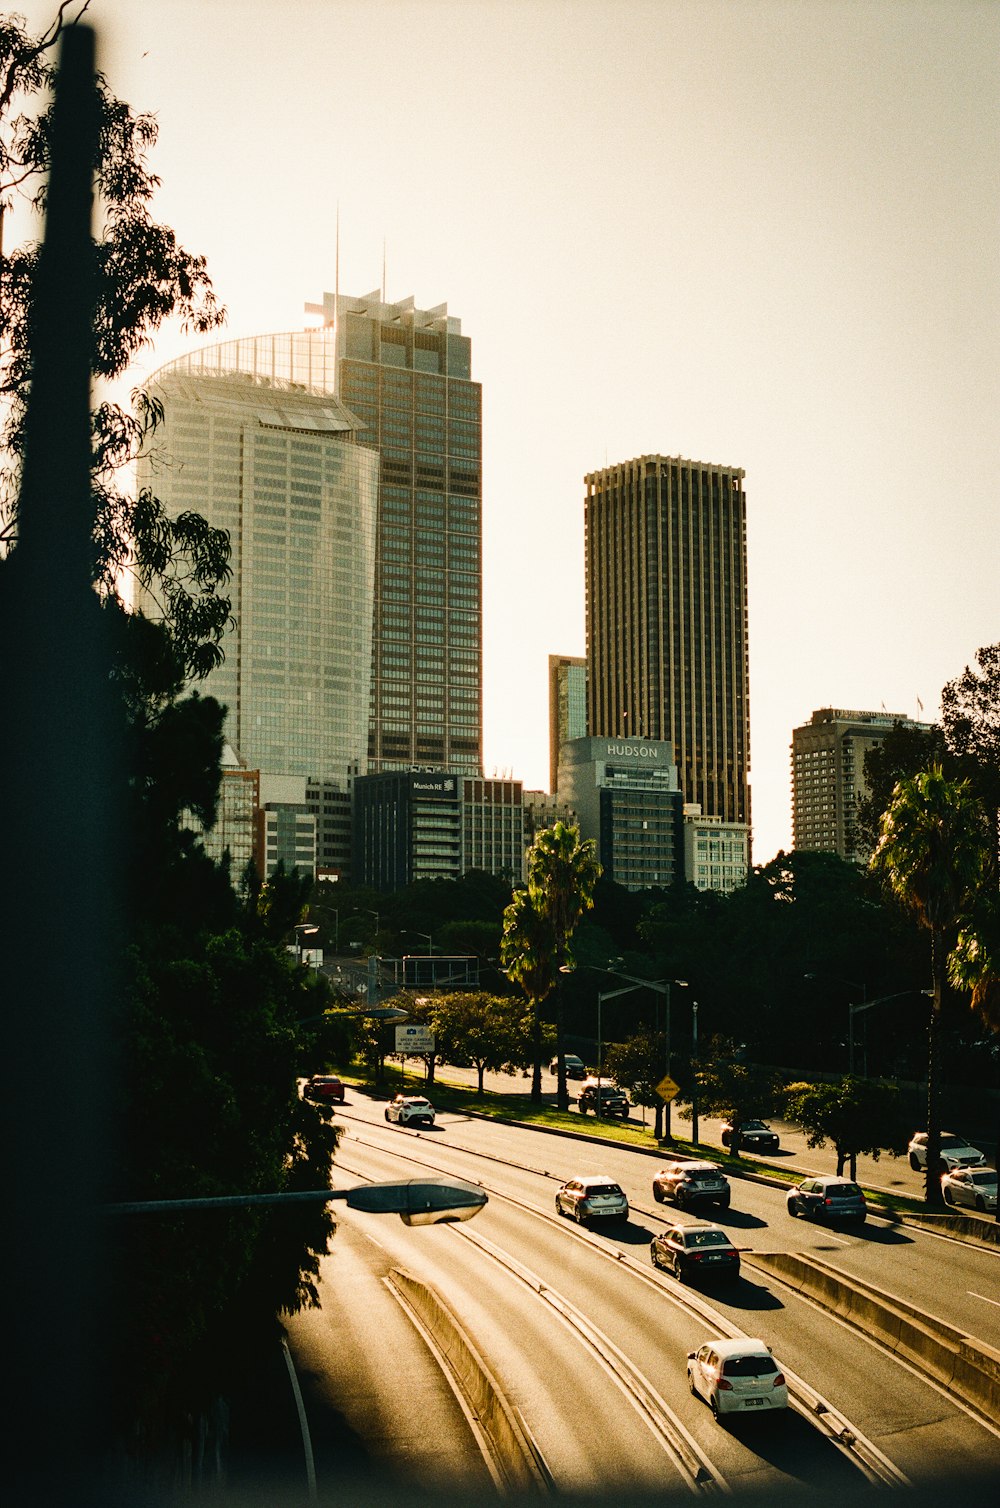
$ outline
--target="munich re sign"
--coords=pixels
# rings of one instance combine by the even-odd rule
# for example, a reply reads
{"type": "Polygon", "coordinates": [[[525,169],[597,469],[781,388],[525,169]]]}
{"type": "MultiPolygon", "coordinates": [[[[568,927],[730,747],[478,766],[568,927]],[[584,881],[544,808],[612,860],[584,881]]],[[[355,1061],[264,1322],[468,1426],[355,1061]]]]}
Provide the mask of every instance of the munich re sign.
{"type": "Polygon", "coordinates": [[[659,759],[659,750],[655,745],[643,744],[636,744],[614,743],[608,742],[606,751],[608,756],[619,757],[631,757],[655,760],[659,759]]]}

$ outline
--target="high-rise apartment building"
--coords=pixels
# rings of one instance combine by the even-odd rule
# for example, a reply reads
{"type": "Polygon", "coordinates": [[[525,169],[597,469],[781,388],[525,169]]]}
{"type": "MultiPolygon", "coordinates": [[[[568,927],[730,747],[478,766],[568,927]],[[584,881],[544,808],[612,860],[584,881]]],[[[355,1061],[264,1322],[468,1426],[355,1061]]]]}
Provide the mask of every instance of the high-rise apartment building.
{"type": "Polygon", "coordinates": [[[866,863],[870,852],[857,833],[857,808],[870,793],[864,773],[865,755],[882,741],[897,723],[910,728],[929,729],[930,725],[913,721],[902,714],[824,708],[813,712],[809,723],[793,729],[791,753],[792,771],[793,847],[797,850],[831,852],[858,863],[866,863]]]}
{"type": "Polygon", "coordinates": [[[585,511],[588,732],[595,736],[663,741],[673,746],[684,802],[697,803],[705,814],[750,827],[747,572],[745,497],[741,469],[652,454],[588,474],[585,511]]]}
{"type": "MultiPolygon", "coordinates": [[[[224,661],[201,685],[227,707],[226,735],[245,767],[276,775],[347,778],[367,755],[379,456],[361,442],[361,422],[334,397],[334,342],[315,332],[231,341],[197,351],[158,370],[148,388],[163,403],[164,421],[140,467],[140,484],[150,486],[171,515],[193,509],[230,534],[234,623],[223,639],[224,661]]],[[[144,610],[155,616],[158,605],[144,599],[144,610]]]]}
{"type": "Polygon", "coordinates": [[[412,298],[388,304],[377,291],[362,298],[326,293],[320,305],[307,305],[307,313],[323,318],[323,333],[336,343],[339,399],[366,424],[363,442],[379,449],[380,497],[375,579],[372,680],[368,767],[372,773],[421,765],[468,775],[481,775],[482,753],[481,387],[471,378],[471,342],[444,304],[429,310],[416,309],[412,298]]]}
{"type": "Polygon", "coordinates": [[[560,749],[567,741],[587,736],[587,660],[580,657],[549,655],[548,659],[549,697],[550,793],[557,793],[560,749]]]}

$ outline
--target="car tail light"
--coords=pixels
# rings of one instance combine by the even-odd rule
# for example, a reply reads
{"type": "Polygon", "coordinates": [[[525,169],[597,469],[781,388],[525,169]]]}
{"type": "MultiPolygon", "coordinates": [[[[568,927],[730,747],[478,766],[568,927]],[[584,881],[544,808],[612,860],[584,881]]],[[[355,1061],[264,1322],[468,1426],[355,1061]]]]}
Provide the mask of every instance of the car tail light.
{"type": "Polygon", "coordinates": [[[785,1386],[785,1378],[783,1373],[778,1372],[773,1380],[772,1387],[785,1386]]]}
{"type": "Polygon", "coordinates": [[[732,1383],[723,1377],[719,1377],[717,1384],[718,1391],[732,1391],[733,1387],[732,1383]]]}
{"type": "Polygon", "coordinates": [[[824,1204],[827,1206],[831,1206],[833,1202],[831,1198],[828,1197],[824,1199],[824,1204]]]}

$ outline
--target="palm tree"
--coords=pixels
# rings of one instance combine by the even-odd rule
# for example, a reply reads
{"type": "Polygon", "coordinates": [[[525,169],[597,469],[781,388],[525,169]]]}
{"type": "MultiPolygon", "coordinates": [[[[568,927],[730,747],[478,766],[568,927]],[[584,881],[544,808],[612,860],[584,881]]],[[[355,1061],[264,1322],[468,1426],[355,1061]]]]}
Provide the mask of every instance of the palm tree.
{"type": "Polygon", "coordinates": [[[928,1031],[926,1203],[933,1205],[942,1203],[939,1175],[940,1129],[937,1100],[938,1037],[947,951],[946,937],[956,927],[983,874],[987,855],[987,832],[983,809],[973,796],[968,782],[947,780],[939,764],[898,783],[880,825],[880,838],[870,863],[884,875],[891,889],[931,933],[932,1001],[928,1031]]]}
{"type": "Polygon", "coordinates": [[[556,962],[555,933],[550,919],[541,908],[538,896],[526,889],[516,890],[503,915],[503,931],[501,941],[501,961],[509,977],[521,987],[528,1001],[532,1016],[533,1062],[531,1100],[536,1104],[541,1102],[541,1006],[552,991],[558,978],[556,962]]]}
{"type": "Polygon", "coordinates": [[[573,962],[570,945],[572,934],[583,913],[593,906],[595,886],[602,872],[593,840],[581,840],[579,828],[560,821],[538,833],[527,855],[528,892],[552,927],[554,947],[556,1010],[557,1104],[562,1111],[569,1108],[564,1058],[562,995],[559,988],[560,970],[570,969],[573,962]]]}
{"type": "MultiPolygon", "coordinates": [[[[994,889],[976,897],[970,910],[963,919],[956,946],[948,958],[948,977],[953,986],[970,992],[972,1009],[976,1012],[987,1030],[993,1033],[1000,1033],[1000,899],[994,889]]],[[[997,1130],[994,1148],[994,1165],[1000,1153],[1000,1129],[997,1130]]],[[[1000,1202],[995,1217],[1000,1224],[1000,1202]]]]}

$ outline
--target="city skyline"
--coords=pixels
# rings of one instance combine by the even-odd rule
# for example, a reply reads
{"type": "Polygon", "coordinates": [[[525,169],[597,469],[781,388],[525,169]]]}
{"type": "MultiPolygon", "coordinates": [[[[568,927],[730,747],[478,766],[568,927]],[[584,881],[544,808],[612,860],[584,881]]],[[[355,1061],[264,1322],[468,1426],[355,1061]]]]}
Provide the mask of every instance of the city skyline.
{"type": "MultiPolygon", "coordinates": [[[[746,472],[754,861],[791,845],[791,732],[819,706],[894,708],[921,720],[937,717],[940,689],[997,636],[993,573],[997,533],[990,486],[998,432],[994,354],[1000,314],[995,275],[999,8],[981,3],[670,3],[477,5],[391,0],[378,5],[165,0],[157,7],[93,0],[101,67],[122,99],[158,115],[161,135],[151,163],[163,181],[153,209],[207,265],[230,316],[224,338],[300,328],[304,302],[334,283],[339,205],[339,286],[454,307],[473,336],[483,393],[484,763],[542,789],[548,773],[548,656],[583,654],[583,477],[606,464],[652,453],[731,460],[746,472]],[[378,9],[378,69],[359,68],[378,9]]],[[[135,369],[136,382],[199,342],[170,329],[135,369]]],[[[56,7],[33,2],[12,6],[40,29],[56,7]]]]}

